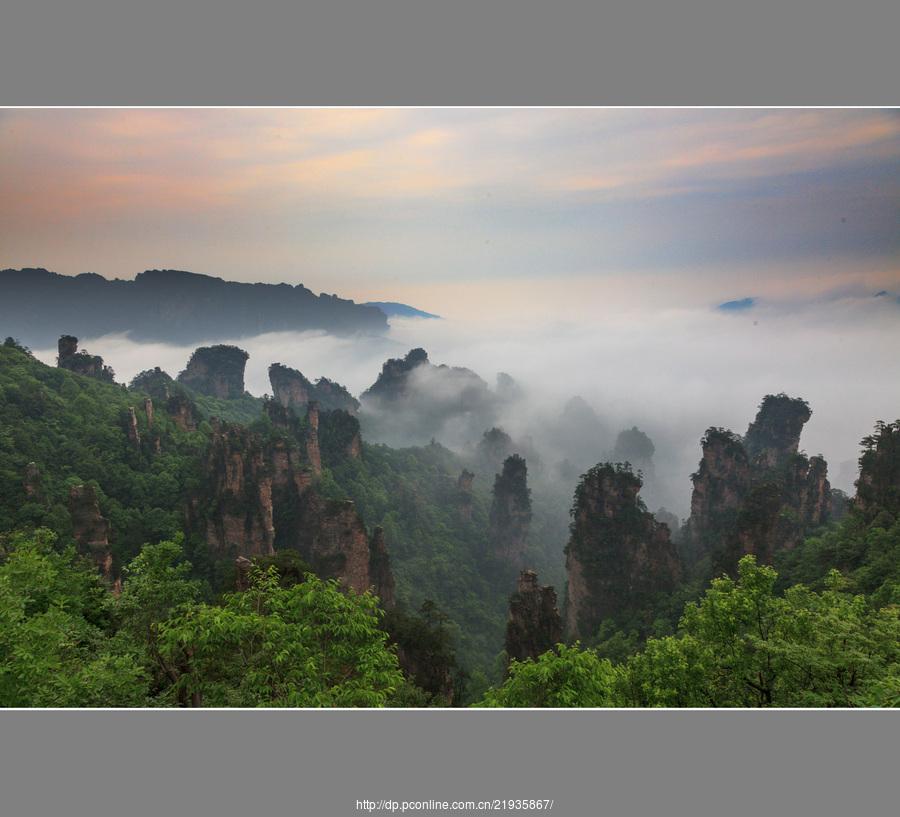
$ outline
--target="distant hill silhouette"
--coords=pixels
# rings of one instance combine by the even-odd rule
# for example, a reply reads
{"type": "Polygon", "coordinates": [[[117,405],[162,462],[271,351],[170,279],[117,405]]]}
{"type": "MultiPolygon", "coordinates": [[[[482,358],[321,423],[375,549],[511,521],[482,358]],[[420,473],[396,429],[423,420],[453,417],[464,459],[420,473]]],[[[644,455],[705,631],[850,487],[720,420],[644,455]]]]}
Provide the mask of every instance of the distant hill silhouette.
{"type": "Polygon", "coordinates": [[[396,302],[368,302],[364,305],[379,308],[387,317],[407,317],[431,319],[440,319],[441,316],[423,311],[408,305],[396,302]]]}
{"type": "Polygon", "coordinates": [[[42,269],[0,270],[0,334],[13,337],[30,346],[54,345],[62,332],[81,337],[96,337],[107,333],[128,332],[134,340],[188,343],[245,337],[273,331],[323,330],[334,334],[381,333],[387,330],[387,318],[380,309],[325,294],[318,296],[302,285],[230,282],[215,277],[176,270],[147,270],[132,280],[109,280],[92,272],[70,277],[42,269]]]}

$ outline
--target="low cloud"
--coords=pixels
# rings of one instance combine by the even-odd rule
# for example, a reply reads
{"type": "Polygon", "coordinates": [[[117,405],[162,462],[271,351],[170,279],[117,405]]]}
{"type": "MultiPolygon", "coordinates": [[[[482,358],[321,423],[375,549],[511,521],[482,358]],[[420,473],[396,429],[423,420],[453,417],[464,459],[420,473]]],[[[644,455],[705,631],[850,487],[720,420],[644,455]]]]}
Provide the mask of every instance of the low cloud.
{"type": "MultiPolygon", "coordinates": [[[[814,412],[800,444],[810,454],[823,453],[838,487],[851,491],[859,442],[878,419],[892,420],[900,416],[900,312],[892,299],[871,296],[828,299],[793,306],[789,312],[763,301],[751,311],[726,314],[713,309],[653,309],[575,323],[499,321],[492,322],[394,320],[386,338],[337,338],[317,333],[275,333],[232,340],[250,353],[246,381],[249,392],[259,395],[270,392],[266,368],[275,361],[297,368],[312,379],[324,375],[344,384],[358,395],[375,381],[385,359],[404,355],[411,347],[425,347],[433,363],[469,367],[493,387],[498,372],[509,372],[523,390],[521,399],[498,403],[497,421],[517,440],[528,439],[547,469],[566,455],[559,423],[565,404],[577,394],[593,408],[601,421],[582,447],[594,457],[611,451],[618,431],[636,425],[653,439],[655,475],[652,499],[684,516],[688,513],[691,474],[699,460],[699,440],[708,426],[725,426],[743,434],[764,394],[784,391],[808,399],[814,412]]],[[[82,339],[82,346],[111,364],[122,382],[157,364],[176,376],[188,360],[193,347],[135,343],[120,335],[82,339]]],[[[439,393],[454,384],[425,373],[411,380],[423,411],[436,401],[445,404],[455,396],[439,393]]],[[[484,430],[462,418],[449,416],[437,439],[462,449],[484,430]]],[[[55,360],[55,349],[36,350],[36,355],[50,364],[55,360]]]]}

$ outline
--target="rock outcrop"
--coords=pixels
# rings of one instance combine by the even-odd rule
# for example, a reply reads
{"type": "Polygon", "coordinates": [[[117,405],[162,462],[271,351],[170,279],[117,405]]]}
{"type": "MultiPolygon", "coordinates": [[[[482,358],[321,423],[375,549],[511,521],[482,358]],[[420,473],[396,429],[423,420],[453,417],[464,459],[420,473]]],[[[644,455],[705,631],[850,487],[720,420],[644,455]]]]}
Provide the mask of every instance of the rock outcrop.
{"type": "Polygon", "coordinates": [[[77,485],[70,488],[68,498],[68,508],[72,526],[72,535],[80,551],[91,558],[106,578],[111,578],[113,561],[110,549],[110,523],[101,513],[98,499],[95,489],[90,485],[77,485]]]}
{"type": "Polygon", "coordinates": [[[269,366],[268,372],[274,398],[285,408],[305,408],[308,402],[313,399],[314,385],[300,372],[277,362],[269,366]]]}
{"type": "Polygon", "coordinates": [[[295,550],[312,571],[326,578],[335,578],[359,593],[370,590],[380,596],[385,607],[395,604],[394,583],[383,530],[377,528],[370,537],[353,501],[324,499],[314,482],[321,469],[315,435],[319,413],[311,402],[305,420],[298,419],[294,411],[273,400],[265,405],[275,431],[265,437],[242,426],[215,422],[206,462],[207,484],[189,506],[189,527],[202,533],[214,558],[271,556],[277,550],[295,550]]]}
{"type": "Polygon", "coordinates": [[[562,621],[557,604],[557,594],[552,586],[539,586],[537,573],[530,570],[523,570],[519,577],[516,591],[510,598],[508,619],[506,628],[505,649],[508,660],[522,661],[535,658],[552,649],[563,640],[563,630],[562,621]]]}
{"type": "Polygon", "coordinates": [[[390,559],[385,539],[384,530],[380,527],[375,527],[369,545],[369,582],[373,592],[380,598],[383,606],[387,608],[395,606],[396,602],[395,583],[390,563],[390,559]]]}
{"type": "Polygon", "coordinates": [[[126,431],[130,444],[135,448],[139,450],[141,445],[141,437],[138,426],[137,416],[134,407],[129,407],[126,422],[126,431]]]}
{"type": "Polygon", "coordinates": [[[517,455],[512,455],[504,461],[502,473],[496,476],[493,488],[493,496],[490,514],[490,532],[493,551],[494,555],[510,565],[521,567],[532,517],[530,491],[527,485],[527,465],[525,460],[517,455]]]}
{"type": "Polygon", "coordinates": [[[751,486],[751,472],[747,454],[740,438],[728,430],[721,428],[709,428],[701,441],[702,457],[698,470],[691,476],[693,487],[690,516],[686,526],[685,559],[690,564],[694,564],[710,554],[721,540],[723,533],[733,528],[739,511],[743,504],[751,486]]]}
{"type": "Polygon", "coordinates": [[[23,487],[26,497],[32,500],[39,500],[43,497],[42,484],[42,474],[38,465],[34,462],[29,462],[25,468],[23,478],[23,487]]]}
{"type": "Polygon", "coordinates": [[[299,371],[276,362],[269,367],[269,377],[275,399],[285,408],[304,409],[309,402],[314,401],[318,403],[323,411],[341,410],[355,415],[359,408],[359,403],[346,388],[335,382],[323,377],[314,384],[299,371]]]}
{"type": "Polygon", "coordinates": [[[395,445],[426,444],[433,438],[444,443],[463,444],[475,438],[479,431],[495,422],[500,399],[476,373],[466,368],[431,364],[424,349],[413,349],[403,358],[386,360],[375,383],[360,396],[368,434],[380,441],[395,445]]]}
{"type": "Polygon", "coordinates": [[[589,470],[576,490],[570,540],[566,548],[566,565],[568,581],[566,608],[566,631],[573,639],[593,636],[603,619],[645,611],[657,594],[673,590],[681,576],[680,563],[667,526],[656,521],[638,497],[642,479],[627,465],[603,463],[589,470]]]}
{"type": "Polygon", "coordinates": [[[427,352],[420,347],[409,351],[404,358],[393,358],[388,360],[383,364],[381,372],[373,385],[362,394],[363,400],[376,400],[380,402],[399,400],[407,395],[410,373],[421,366],[431,366],[427,352]]]}
{"type": "Polygon", "coordinates": [[[893,423],[880,422],[876,424],[875,433],[862,440],[863,452],[859,461],[860,471],[856,486],[857,490],[853,505],[856,510],[868,516],[872,516],[882,511],[897,516],[900,512],[900,420],[893,423]]]}
{"type": "Polygon", "coordinates": [[[112,368],[105,365],[102,357],[90,354],[85,351],[78,351],[78,339],[70,335],[62,335],[58,341],[58,352],[57,363],[58,367],[71,371],[77,374],[89,377],[110,383],[114,382],[114,372],[112,368]]]}
{"type": "Polygon", "coordinates": [[[249,356],[247,352],[235,346],[221,345],[208,347],[200,347],[194,351],[185,369],[178,376],[177,381],[199,393],[222,399],[237,399],[244,395],[244,373],[247,360],[249,356]]]}
{"type": "Polygon", "coordinates": [[[378,529],[369,537],[364,523],[351,500],[326,500],[315,491],[308,491],[298,509],[298,522],[295,545],[301,556],[319,576],[338,579],[346,586],[360,593],[370,591],[379,596],[385,606],[392,606],[395,600],[394,582],[383,531],[378,529]]]}
{"type": "Polygon", "coordinates": [[[472,517],[474,501],[472,490],[475,474],[464,468],[458,477],[456,487],[457,493],[457,497],[456,501],[459,517],[462,521],[467,522],[471,521],[472,517]]]}
{"type": "Polygon", "coordinates": [[[808,457],[799,451],[800,432],[812,413],[805,401],[781,394],[766,396],[743,439],[722,428],[710,428],[702,441],[703,455],[698,471],[692,477],[694,485],[690,517],[685,532],[685,558],[691,564],[708,562],[705,571],[734,573],[742,555],[753,554],[762,562],[770,563],[777,551],[796,547],[807,532],[827,522],[831,516],[831,490],[827,477],[827,465],[821,457],[808,457]]]}
{"type": "Polygon", "coordinates": [[[755,469],[775,469],[785,464],[790,457],[798,452],[800,439],[803,427],[811,416],[811,411],[806,401],[782,393],[777,395],[768,395],[763,399],[755,419],[750,425],[743,441],[749,459],[755,469]]]}
{"type": "Polygon", "coordinates": [[[201,494],[192,501],[189,513],[191,527],[203,530],[208,548],[218,558],[243,556],[268,555],[274,552],[275,533],[273,519],[272,486],[273,479],[260,438],[242,426],[215,422],[206,461],[206,484],[201,494]]]}

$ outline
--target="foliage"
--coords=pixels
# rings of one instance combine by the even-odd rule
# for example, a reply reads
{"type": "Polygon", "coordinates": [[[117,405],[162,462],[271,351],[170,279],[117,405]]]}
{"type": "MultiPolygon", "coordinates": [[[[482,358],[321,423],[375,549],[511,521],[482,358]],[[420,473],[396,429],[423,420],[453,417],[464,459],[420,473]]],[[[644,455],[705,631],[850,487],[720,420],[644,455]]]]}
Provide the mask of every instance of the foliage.
{"type": "Polygon", "coordinates": [[[117,649],[107,635],[110,625],[111,597],[91,564],[79,558],[71,546],[59,552],[54,549],[56,538],[51,531],[41,530],[30,537],[14,536],[4,543],[6,558],[0,566],[0,706],[38,707],[43,706],[141,706],[147,703],[147,679],[137,656],[133,651],[117,649]]]}
{"type": "Polygon", "coordinates": [[[380,610],[375,596],[341,592],[336,581],[324,581],[308,573],[303,583],[281,588],[274,568],[263,571],[256,569],[247,592],[228,594],[220,605],[191,605],[162,624],[160,639],[161,652],[169,664],[183,667],[175,689],[186,692],[194,705],[241,706],[382,706],[404,681],[395,656],[387,647],[387,636],[379,627],[380,610]]]}
{"type": "Polygon", "coordinates": [[[561,644],[554,650],[543,654],[537,660],[513,661],[509,667],[509,677],[502,686],[488,691],[478,705],[488,707],[604,707],[617,706],[621,703],[616,682],[616,670],[608,659],[600,658],[594,650],[580,648],[577,643],[570,647],[561,644]]]}

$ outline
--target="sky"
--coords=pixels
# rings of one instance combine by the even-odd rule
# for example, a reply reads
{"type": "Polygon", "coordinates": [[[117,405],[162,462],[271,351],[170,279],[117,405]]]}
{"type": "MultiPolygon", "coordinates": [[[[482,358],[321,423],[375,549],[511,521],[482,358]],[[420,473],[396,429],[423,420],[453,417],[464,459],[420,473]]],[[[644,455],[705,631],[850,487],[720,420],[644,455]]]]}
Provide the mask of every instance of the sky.
{"type": "Polygon", "coordinates": [[[693,306],[744,297],[803,298],[840,289],[891,289],[900,277],[900,112],[863,109],[13,109],[0,112],[0,226],[3,266],[42,266],[68,275],[88,271],[126,279],[147,268],[188,269],[234,280],[303,283],[311,288],[360,300],[400,300],[441,315],[485,319],[557,312],[586,314],[602,306],[649,300],[693,306]]]}
{"type": "MultiPolygon", "coordinates": [[[[0,110],[0,267],[41,266],[67,275],[90,271],[127,279],[148,268],[185,269],[233,280],[299,283],[356,300],[397,300],[445,317],[442,321],[393,321],[389,335],[375,342],[298,332],[232,339],[250,352],[246,384],[255,395],[267,392],[266,367],[274,360],[343,382],[357,394],[374,381],[385,358],[424,345],[434,362],[471,367],[490,383],[499,370],[516,376],[528,395],[517,416],[504,418],[509,428],[536,438],[573,394],[586,398],[613,430],[637,423],[651,434],[675,510],[685,515],[701,435],[712,424],[744,432],[764,394],[782,391],[808,399],[814,411],[800,445],[828,458],[836,485],[851,491],[859,442],[876,421],[900,415],[900,112],[865,109],[114,109],[0,110]],[[719,304],[737,301],[745,308],[721,310],[719,304]]],[[[119,336],[82,340],[82,346],[105,357],[123,380],[154,364],[177,375],[192,350],[163,344],[139,345],[119,336]]],[[[55,349],[36,354],[52,364],[55,349]]]]}

